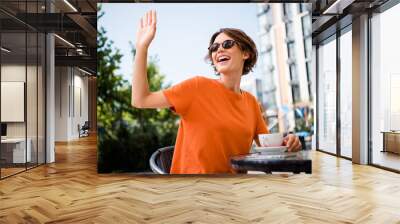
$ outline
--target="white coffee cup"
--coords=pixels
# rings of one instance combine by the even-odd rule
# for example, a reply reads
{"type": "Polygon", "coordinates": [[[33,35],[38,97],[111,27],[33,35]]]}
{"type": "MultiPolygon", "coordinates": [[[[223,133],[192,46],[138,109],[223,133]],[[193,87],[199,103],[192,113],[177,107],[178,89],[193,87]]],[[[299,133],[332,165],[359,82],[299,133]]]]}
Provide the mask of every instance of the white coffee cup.
{"type": "Polygon", "coordinates": [[[283,134],[281,133],[274,133],[270,134],[258,134],[261,146],[267,147],[271,147],[282,146],[283,140],[283,134]]]}

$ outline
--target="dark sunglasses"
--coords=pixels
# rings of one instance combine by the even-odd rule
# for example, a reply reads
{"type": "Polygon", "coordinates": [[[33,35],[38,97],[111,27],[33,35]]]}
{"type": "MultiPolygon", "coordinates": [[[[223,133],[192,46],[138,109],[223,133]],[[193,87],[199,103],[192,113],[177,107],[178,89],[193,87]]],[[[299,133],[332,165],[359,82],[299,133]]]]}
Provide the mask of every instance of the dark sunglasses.
{"type": "Polygon", "coordinates": [[[214,43],[207,49],[211,52],[214,52],[218,50],[220,45],[225,49],[229,49],[233,47],[233,45],[237,42],[234,40],[226,40],[221,43],[223,44],[218,43],[214,43]]]}

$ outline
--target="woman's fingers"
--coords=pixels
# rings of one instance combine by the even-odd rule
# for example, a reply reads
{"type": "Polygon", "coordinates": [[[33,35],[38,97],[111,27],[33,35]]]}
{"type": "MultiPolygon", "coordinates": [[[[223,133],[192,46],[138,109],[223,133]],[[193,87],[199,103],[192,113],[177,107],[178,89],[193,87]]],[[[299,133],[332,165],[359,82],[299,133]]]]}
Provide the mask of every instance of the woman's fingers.
{"type": "Polygon", "coordinates": [[[140,24],[141,28],[143,28],[151,26],[155,26],[156,24],[156,14],[155,10],[151,10],[147,12],[146,13],[142,18],[141,17],[140,24]]]}
{"type": "Polygon", "coordinates": [[[155,10],[151,10],[150,12],[149,10],[149,23],[148,25],[152,27],[155,27],[156,23],[156,14],[155,10]]]}
{"type": "Polygon", "coordinates": [[[143,48],[149,47],[149,46],[153,39],[155,35],[156,29],[156,14],[155,10],[148,10],[143,16],[140,20],[136,36],[136,47],[145,47],[143,48]]]}
{"type": "Polygon", "coordinates": [[[147,25],[150,26],[151,24],[152,15],[150,14],[152,14],[151,10],[147,12],[147,25]]]}
{"type": "Polygon", "coordinates": [[[143,17],[142,16],[144,28],[145,27],[147,26],[147,17],[148,13],[147,11],[143,17]]]}
{"type": "Polygon", "coordinates": [[[287,150],[291,152],[295,150],[295,144],[291,144],[288,148],[289,149],[287,150]]]}
{"type": "Polygon", "coordinates": [[[291,134],[287,136],[287,144],[286,144],[287,146],[289,151],[297,151],[301,149],[301,143],[299,139],[296,135],[291,134]]]}
{"type": "Polygon", "coordinates": [[[154,26],[155,26],[157,22],[157,17],[155,9],[153,12],[153,22],[154,26]]]}
{"type": "Polygon", "coordinates": [[[143,28],[144,27],[143,18],[143,16],[140,20],[140,28],[143,28]]]}
{"type": "Polygon", "coordinates": [[[302,145],[300,141],[299,141],[297,149],[298,151],[302,149],[302,145]]]}
{"type": "Polygon", "coordinates": [[[299,139],[297,137],[296,141],[296,145],[294,149],[296,150],[294,151],[298,151],[302,149],[302,145],[299,139]]]}
{"type": "Polygon", "coordinates": [[[298,151],[298,142],[296,141],[294,142],[293,143],[291,149],[291,151],[295,151],[293,152],[298,151]]]}
{"type": "Polygon", "coordinates": [[[286,145],[288,149],[289,152],[296,151],[297,151],[301,150],[302,146],[300,141],[298,137],[296,135],[290,134],[289,135],[285,137],[284,141],[284,145],[286,145]]]}
{"type": "Polygon", "coordinates": [[[294,139],[292,135],[288,135],[287,138],[288,138],[287,143],[287,145],[290,151],[291,149],[292,151],[293,147],[294,139]]]}

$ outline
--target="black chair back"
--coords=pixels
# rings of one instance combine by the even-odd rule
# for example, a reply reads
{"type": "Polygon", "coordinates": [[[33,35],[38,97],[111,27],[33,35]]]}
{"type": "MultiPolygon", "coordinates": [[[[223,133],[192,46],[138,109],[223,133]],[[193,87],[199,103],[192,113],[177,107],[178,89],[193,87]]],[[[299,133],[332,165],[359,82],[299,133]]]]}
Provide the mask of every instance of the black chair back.
{"type": "Polygon", "coordinates": [[[167,147],[161,148],[155,151],[152,155],[150,159],[150,167],[154,173],[161,174],[169,174],[171,166],[173,155],[174,150],[174,146],[169,146],[167,147]]]}

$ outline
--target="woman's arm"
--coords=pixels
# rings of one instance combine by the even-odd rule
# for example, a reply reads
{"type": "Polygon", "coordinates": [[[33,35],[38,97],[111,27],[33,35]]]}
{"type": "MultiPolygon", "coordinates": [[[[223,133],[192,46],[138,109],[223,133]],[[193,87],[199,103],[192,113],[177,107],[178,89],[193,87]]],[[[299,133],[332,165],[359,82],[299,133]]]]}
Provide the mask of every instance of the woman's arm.
{"type": "Polygon", "coordinates": [[[147,58],[148,50],[149,46],[155,35],[156,29],[156,12],[152,10],[152,11],[147,12],[145,16],[141,18],[139,26],[136,37],[136,53],[134,61],[134,65],[132,81],[132,97],[131,102],[133,107],[142,108],[167,108],[172,106],[167,100],[162,91],[150,92],[149,87],[147,76],[147,58]]]}
{"type": "Polygon", "coordinates": [[[260,144],[259,138],[257,135],[254,140],[257,146],[257,147],[261,147],[261,142],[260,144]]]}

